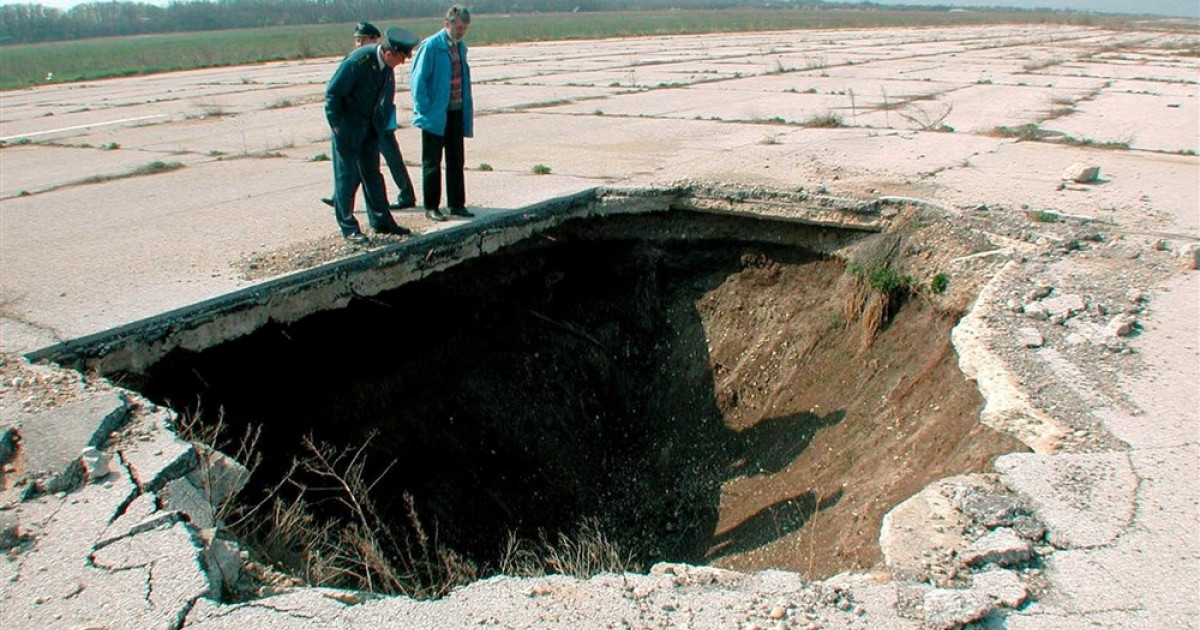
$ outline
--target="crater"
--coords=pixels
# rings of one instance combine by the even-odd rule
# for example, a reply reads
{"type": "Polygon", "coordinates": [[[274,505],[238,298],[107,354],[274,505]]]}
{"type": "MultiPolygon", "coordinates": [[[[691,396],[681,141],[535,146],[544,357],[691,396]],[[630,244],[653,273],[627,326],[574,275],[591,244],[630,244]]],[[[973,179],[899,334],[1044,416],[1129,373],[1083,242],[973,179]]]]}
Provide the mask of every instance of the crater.
{"type": "MultiPolygon", "coordinates": [[[[886,511],[940,477],[988,469],[994,457],[1025,446],[979,423],[982,397],[959,370],[949,334],[963,310],[931,293],[926,278],[909,276],[912,249],[895,225],[876,225],[872,214],[809,199],[799,221],[790,200],[770,199],[784,211],[763,214],[762,199],[687,198],[655,196],[653,212],[596,211],[595,199],[531,228],[482,223],[452,246],[418,240],[339,268],[349,296],[290,319],[246,315],[274,303],[271,292],[257,288],[255,304],[222,302],[222,316],[256,322],[221,328],[213,321],[154,327],[156,342],[130,330],[118,347],[92,340],[74,349],[104,348],[123,359],[107,365],[100,350],[87,361],[122,385],[179,412],[185,423],[222,427],[228,439],[258,431],[259,464],[230,521],[243,517],[237,531],[255,553],[312,583],[436,597],[455,585],[492,575],[643,570],[660,561],[715,565],[739,570],[784,569],[816,578],[880,564],[879,526],[886,511]],[[374,274],[377,292],[365,294],[346,271],[374,274]],[[438,247],[461,249],[464,241],[479,245],[472,257],[441,257],[438,247]],[[239,334],[194,334],[208,326],[239,334]]],[[[329,296],[330,269],[306,293],[329,296]]]]}

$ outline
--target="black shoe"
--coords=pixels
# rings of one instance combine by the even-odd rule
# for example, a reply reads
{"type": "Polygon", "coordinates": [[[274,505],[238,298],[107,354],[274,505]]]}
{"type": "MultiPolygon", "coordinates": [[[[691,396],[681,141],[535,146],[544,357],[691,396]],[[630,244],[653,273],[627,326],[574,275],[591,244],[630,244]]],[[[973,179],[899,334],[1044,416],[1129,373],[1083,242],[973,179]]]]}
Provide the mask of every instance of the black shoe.
{"type": "Polygon", "coordinates": [[[416,207],[416,204],[414,200],[410,200],[406,201],[398,198],[397,203],[389,205],[389,210],[404,210],[416,207]]]}
{"type": "Polygon", "coordinates": [[[387,234],[401,236],[410,235],[412,234],[411,230],[394,223],[390,224],[380,225],[372,228],[377,234],[387,234]]]}
{"type": "Polygon", "coordinates": [[[447,217],[437,209],[426,209],[425,215],[429,220],[437,222],[443,222],[447,220],[447,217]]]}
{"type": "Polygon", "coordinates": [[[356,245],[366,245],[369,241],[367,236],[361,232],[356,231],[343,235],[344,239],[349,242],[356,245]]]}
{"type": "Polygon", "coordinates": [[[449,214],[457,217],[470,218],[476,217],[474,213],[470,212],[464,208],[449,208],[449,214]]]}
{"type": "Polygon", "coordinates": [[[334,199],[330,198],[321,198],[321,202],[331,207],[335,207],[334,199]]]}

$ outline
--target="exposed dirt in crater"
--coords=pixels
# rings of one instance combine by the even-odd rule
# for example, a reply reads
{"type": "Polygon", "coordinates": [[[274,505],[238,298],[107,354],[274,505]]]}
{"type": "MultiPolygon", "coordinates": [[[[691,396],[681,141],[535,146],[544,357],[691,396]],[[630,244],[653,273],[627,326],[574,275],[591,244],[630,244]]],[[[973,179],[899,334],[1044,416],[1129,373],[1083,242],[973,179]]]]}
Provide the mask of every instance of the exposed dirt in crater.
{"type": "MultiPolygon", "coordinates": [[[[870,339],[846,307],[855,283],[842,262],[793,247],[730,241],[590,241],[565,229],[550,246],[468,262],[419,283],[284,327],[272,327],[198,355],[174,355],[155,368],[139,388],[151,398],[181,408],[224,409],[226,423],[263,424],[267,459],[257,483],[269,488],[305,434],[352,446],[377,430],[371,457],[380,464],[395,461],[374,497],[397,522],[405,521],[405,492],[443,543],[487,567],[511,531],[525,537],[571,530],[583,519],[594,519],[643,564],[665,560],[715,564],[739,569],[786,568],[818,577],[879,562],[878,532],[883,513],[931,481],[958,472],[984,470],[995,456],[1025,447],[978,424],[981,397],[958,370],[948,334],[957,316],[916,295],[897,307],[889,323],[870,339]]],[[[654,217],[627,220],[645,222],[648,233],[662,228],[654,217]]]]}

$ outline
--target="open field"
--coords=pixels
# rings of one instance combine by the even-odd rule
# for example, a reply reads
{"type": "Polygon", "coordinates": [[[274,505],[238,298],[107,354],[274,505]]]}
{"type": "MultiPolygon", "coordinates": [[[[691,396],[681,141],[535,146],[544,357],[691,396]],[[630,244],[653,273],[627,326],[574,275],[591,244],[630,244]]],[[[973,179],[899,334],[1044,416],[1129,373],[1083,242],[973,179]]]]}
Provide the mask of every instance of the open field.
{"type": "MultiPolygon", "coordinates": [[[[98,39],[0,47],[0,91],[46,83],[51,72],[56,83],[181,70],[333,56],[345,53],[354,24],[324,24],[98,39]]],[[[1101,25],[1112,28],[1129,28],[1135,21],[1127,17],[1045,12],[848,11],[731,10],[662,12],[481,15],[471,32],[471,45],[723,32],[851,28],[1015,24],[1101,25]]],[[[379,21],[379,27],[402,26],[424,37],[442,26],[440,18],[379,21]]]]}

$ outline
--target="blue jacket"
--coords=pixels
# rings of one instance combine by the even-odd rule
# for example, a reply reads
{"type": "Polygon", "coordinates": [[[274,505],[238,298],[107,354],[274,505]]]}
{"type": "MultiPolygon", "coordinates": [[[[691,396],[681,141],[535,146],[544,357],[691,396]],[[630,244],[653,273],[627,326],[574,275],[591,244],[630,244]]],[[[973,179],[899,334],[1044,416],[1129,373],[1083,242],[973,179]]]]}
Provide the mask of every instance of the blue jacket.
{"type": "MultiPolygon", "coordinates": [[[[429,37],[417,48],[411,64],[410,75],[410,90],[414,101],[412,125],[416,127],[439,136],[445,134],[446,112],[449,104],[452,69],[448,33],[443,29],[436,34],[429,37]]],[[[473,137],[473,101],[469,67],[467,61],[467,48],[465,42],[459,41],[459,49],[461,58],[464,137],[473,137]]]]}
{"type": "Polygon", "coordinates": [[[358,146],[368,132],[377,133],[385,129],[395,117],[394,96],[395,92],[394,71],[379,62],[378,46],[364,46],[353,51],[342,61],[327,84],[325,96],[325,112],[328,123],[345,147],[358,146]]]}

